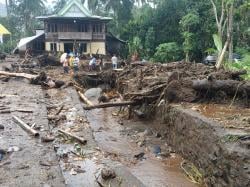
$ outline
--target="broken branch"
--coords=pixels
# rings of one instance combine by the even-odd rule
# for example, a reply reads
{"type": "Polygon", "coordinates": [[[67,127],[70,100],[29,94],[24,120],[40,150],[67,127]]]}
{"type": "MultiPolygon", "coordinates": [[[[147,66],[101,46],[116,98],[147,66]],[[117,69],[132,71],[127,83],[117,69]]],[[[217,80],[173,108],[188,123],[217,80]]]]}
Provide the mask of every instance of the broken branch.
{"type": "Polygon", "coordinates": [[[25,78],[31,80],[38,77],[37,75],[33,75],[24,73],[13,73],[2,71],[0,71],[0,75],[2,75],[14,77],[20,77],[25,78]]]}
{"type": "Polygon", "coordinates": [[[91,106],[87,106],[83,107],[85,110],[89,110],[101,108],[117,107],[122,106],[133,105],[137,105],[138,103],[134,101],[125,101],[125,102],[109,103],[105,103],[91,106]]]}

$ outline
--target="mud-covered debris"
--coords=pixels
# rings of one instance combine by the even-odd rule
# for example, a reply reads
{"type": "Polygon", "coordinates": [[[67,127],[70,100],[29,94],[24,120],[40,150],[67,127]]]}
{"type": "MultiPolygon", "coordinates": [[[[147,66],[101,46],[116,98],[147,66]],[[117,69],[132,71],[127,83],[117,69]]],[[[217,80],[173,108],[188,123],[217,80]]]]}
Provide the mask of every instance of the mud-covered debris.
{"type": "Polygon", "coordinates": [[[53,163],[49,161],[41,161],[38,163],[42,166],[50,167],[53,166],[53,163]]]}
{"type": "Polygon", "coordinates": [[[30,168],[30,166],[26,164],[22,164],[18,166],[17,169],[22,170],[30,168]]]}
{"type": "Polygon", "coordinates": [[[1,162],[6,154],[6,151],[2,149],[0,149],[0,160],[1,162]]]}
{"type": "Polygon", "coordinates": [[[101,171],[101,176],[103,180],[107,180],[111,179],[116,178],[116,174],[114,170],[110,168],[103,168],[101,171]]]}
{"type": "Polygon", "coordinates": [[[73,167],[70,172],[70,175],[77,175],[77,173],[73,167]]]}
{"type": "Polygon", "coordinates": [[[158,156],[161,152],[161,147],[157,145],[153,147],[153,153],[156,155],[154,156],[158,156]]]}
{"type": "Polygon", "coordinates": [[[8,148],[7,153],[17,152],[22,150],[22,149],[16,146],[12,146],[8,148]]]}
{"type": "Polygon", "coordinates": [[[50,135],[46,135],[46,136],[41,137],[41,141],[46,143],[47,142],[51,142],[55,140],[55,137],[50,135]]]}
{"type": "Polygon", "coordinates": [[[143,152],[140,153],[135,155],[134,154],[134,158],[138,159],[136,160],[141,160],[145,159],[144,155],[145,157],[145,153],[143,152]]]}

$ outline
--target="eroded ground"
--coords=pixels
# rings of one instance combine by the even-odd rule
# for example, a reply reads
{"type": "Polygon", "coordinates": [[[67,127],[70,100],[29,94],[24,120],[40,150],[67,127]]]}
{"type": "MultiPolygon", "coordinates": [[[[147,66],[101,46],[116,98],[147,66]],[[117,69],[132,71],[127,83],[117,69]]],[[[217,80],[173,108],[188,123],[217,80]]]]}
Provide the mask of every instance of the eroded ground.
{"type": "MultiPolygon", "coordinates": [[[[121,122],[116,109],[99,109],[87,112],[82,109],[83,104],[80,102],[76,90],[72,87],[66,87],[59,89],[42,90],[40,86],[30,85],[26,80],[12,78],[6,82],[1,81],[1,107],[0,111],[7,111],[0,114],[0,121],[4,128],[1,132],[0,148],[6,150],[11,147],[18,148],[11,153],[3,154],[3,159],[0,163],[0,182],[1,186],[105,186],[196,186],[186,178],[183,171],[180,169],[180,165],[183,160],[169,147],[159,134],[146,125],[141,122],[131,121],[125,121],[121,122]],[[43,143],[40,138],[33,137],[13,122],[12,115],[16,115],[30,125],[34,125],[40,133],[41,137],[46,136],[56,137],[53,142],[43,143]],[[100,175],[102,168],[110,168],[115,171],[116,175],[115,179],[104,181],[100,175]],[[87,144],[84,145],[58,132],[60,129],[69,132],[87,140],[87,144]]],[[[53,77],[64,80],[68,83],[72,78],[61,74],[62,69],[45,70],[53,77]]],[[[97,101],[97,98],[92,98],[93,103],[97,101]]]]}

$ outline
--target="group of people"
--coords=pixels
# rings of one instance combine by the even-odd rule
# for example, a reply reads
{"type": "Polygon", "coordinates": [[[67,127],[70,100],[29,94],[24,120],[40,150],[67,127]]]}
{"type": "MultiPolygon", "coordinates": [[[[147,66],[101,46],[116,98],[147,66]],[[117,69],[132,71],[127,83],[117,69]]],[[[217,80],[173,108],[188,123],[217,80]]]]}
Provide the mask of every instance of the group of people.
{"type": "MultiPolygon", "coordinates": [[[[103,64],[102,59],[98,60],[97,60],[95,56],[91,56],[91,59],[89,63],[89,70],[91,71],[95,70],[97,65],[102,66],[103,64]]],[[[112,67],[113,69],[117,69],[118,65],[118,59],[115,54],[114,54],[112,58],[111,59],[112,63],[112,67]]]]}
{"type": "MultiPolygon", "coordinates": [[[[72,54],[65,53],[61,55],[60,62],[62,63],[65,75],[66,74],[68,74],[71,67],[73,68],[74,74],[78,74],[77,73],[79,70],[79,64],[80,60],[78,55],[74,54],[76,55],[72,54]]],[[[89,71],[95,71],[98,64],[101,68],[103,64],[102,59],[97,59],[95,55],[91,56],[91,58],[89,62],[89,71]]],[[[111,59],[112,63],[112,67],[113,69],[117,69],[118,65],[118,59],[115,53],[111,59]]]]}
{"type": "Polygon", "coordinates": [[[60,59],[61,64],[62,63],[65,75],[66,74],[68,74],[70,69],[70,67],[72,67],[75,75],[79,70],[79,64],[80,60],[78,55],[77,54],[73,55],[73,54],[64,53],[64,55],[63,53],[60,59]]]}

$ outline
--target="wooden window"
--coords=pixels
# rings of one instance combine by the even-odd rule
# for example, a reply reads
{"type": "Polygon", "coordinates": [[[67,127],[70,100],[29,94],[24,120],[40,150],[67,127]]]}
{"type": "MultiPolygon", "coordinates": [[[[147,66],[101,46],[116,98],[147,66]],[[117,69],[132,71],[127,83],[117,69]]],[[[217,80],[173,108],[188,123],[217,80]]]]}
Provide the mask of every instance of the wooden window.
{"type": "Polygon", "coordinates": [[[102,24],[94,24],[93,27],[93,32],[96,33],[102,33],[102,24]]]}
{"type": "Polygon", "coordinates": [[[48,24],[48,32],[57,32],[58,31],[57,28],[57,24],[48,24]]]}
{"type": "Polygon", "coordinates": [[[88,25],[86,24],[82,24],[78,25],[78,32],[88,32],[88,25]]]}
{"type": "Polygon", "coordinates": [[[57,43],[50,43],[50,51],[57,51],[57,43]]]}

